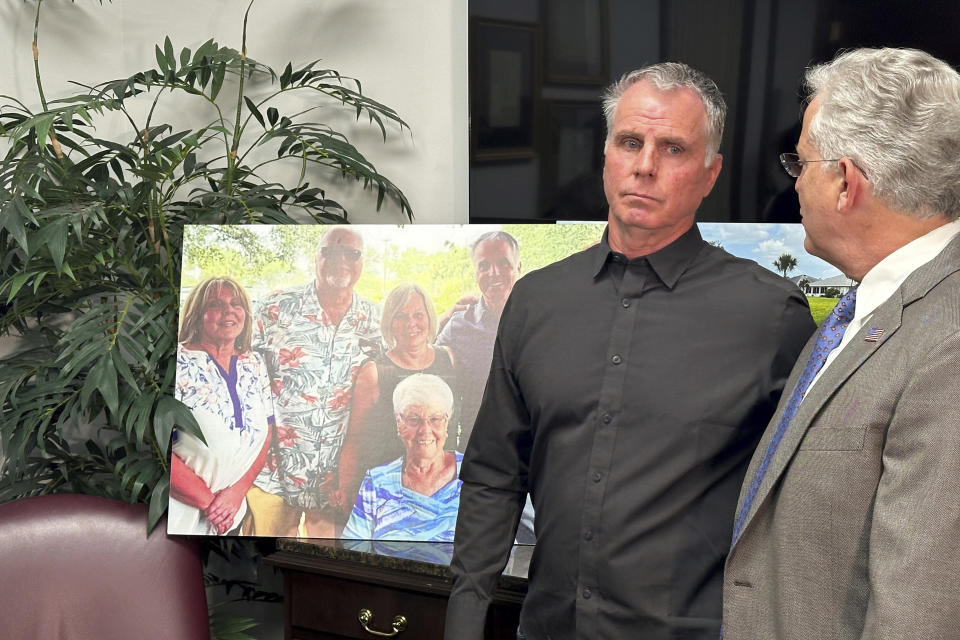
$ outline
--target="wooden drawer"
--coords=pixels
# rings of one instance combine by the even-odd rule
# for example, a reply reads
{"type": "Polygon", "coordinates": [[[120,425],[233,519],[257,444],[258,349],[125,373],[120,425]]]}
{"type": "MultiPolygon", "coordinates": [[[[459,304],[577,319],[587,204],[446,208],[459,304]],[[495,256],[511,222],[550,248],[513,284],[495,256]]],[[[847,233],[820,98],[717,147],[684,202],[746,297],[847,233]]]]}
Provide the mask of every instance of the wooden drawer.
{"type": "MultiPolygon", "coordinates": [[[[442,639],[447,600],[450,592],[452,578],[408,571],[352,561],[303,555],[281,550],[267,558],[267,562],[280,568],[284,574],[285,606],[285,639],[290,640],[369,640],[380,637],[364,630],[359,620],[360,609],[368,609],[374,616],[368,627],[382,633],[391,633],[394,616],[401,615],[407,620],[405,629],[392,636],[398,640],[438,640],[442,639]]],[[[514,640],[523,596],[523,591],[496,589],[488,614],[485,638],[489,640],[514,640]]]]}
{"type": "Polygon", "coordinates": [[[308,637],[297,633],[303,630],[322,630],[335,638],[366,639],[378,637],[365,631],[357,618],[361,609],[369,609],[375,618],[367,625],[380,632],[392,632],[391,623],[395,615],[403,615],[407,622],[406,628],[394,637],[401,640],[442,638],[445,615],[446,595],[433,595],[327,576],[300,574],[291,577],[287,593],[289,618],[295,637],[308,637]]]}

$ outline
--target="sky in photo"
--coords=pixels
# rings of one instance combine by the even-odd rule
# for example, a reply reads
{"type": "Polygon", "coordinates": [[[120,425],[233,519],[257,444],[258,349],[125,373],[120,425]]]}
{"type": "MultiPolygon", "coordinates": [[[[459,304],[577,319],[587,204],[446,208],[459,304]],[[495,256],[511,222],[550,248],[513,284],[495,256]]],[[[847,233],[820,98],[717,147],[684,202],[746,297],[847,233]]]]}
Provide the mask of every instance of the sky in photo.
{"type": "Polygon", "coordinates": [[[697,223],[705,240],[719,242],[725,250],[735,255],[753,260],[762,266],[776,272],[772,263],[786,252],[797,259],[797,267],[788,273],[788,278],[806,274],[820,280],[841,274],[837,269],[823,260],[808,254],[803,247],[805,233],[801,224],[733,223],[697,223]]]}

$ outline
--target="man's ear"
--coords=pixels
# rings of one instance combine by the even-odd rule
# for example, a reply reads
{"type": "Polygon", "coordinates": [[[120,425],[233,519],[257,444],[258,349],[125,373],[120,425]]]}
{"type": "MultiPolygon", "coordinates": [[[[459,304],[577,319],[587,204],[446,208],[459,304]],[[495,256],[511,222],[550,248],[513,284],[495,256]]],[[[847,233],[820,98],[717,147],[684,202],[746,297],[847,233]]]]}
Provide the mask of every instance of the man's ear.
{"type": "Polygon", "coordinates": [[[849,157],[843,157],[838,161],[840,177],[842,181],[840,187],[840,192],[838,196],[838,210],[841,211],[849,210],[856,206],[863,197],[869,187],[866,177],[860,169],[859,170],[849,157]]]}
{"type": "Polygon", "coordinates": [[[721,171],[723,158],[720,153],[716,153],[710,164],[707,168],[708,172],[708,181],[702,197],[706,197],[711,191],[721,171]]]}

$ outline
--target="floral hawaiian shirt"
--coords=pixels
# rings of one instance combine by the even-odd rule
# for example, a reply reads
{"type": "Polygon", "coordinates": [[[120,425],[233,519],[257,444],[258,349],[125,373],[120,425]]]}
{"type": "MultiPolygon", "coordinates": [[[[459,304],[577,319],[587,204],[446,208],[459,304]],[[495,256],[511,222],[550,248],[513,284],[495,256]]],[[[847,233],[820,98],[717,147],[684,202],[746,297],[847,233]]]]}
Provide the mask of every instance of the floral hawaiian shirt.
{"type": "Polygon", "coordinates": [[[283,497],[287,503],[298,508],[321,509],[329,505],[328,494],[337,487],[335,473],[349,418],[352,389],[359,366],[371,351],[380,346],[379,309],[375,304],[354,294],[352,305],[338,325],[332,324],[317,300],[314,283],[273,293],[260,301],[255,315],[254,348],[263,353],[276,399],[277,420],[276,447],[256,481],[257,486],[270,493],[283,497]]]}

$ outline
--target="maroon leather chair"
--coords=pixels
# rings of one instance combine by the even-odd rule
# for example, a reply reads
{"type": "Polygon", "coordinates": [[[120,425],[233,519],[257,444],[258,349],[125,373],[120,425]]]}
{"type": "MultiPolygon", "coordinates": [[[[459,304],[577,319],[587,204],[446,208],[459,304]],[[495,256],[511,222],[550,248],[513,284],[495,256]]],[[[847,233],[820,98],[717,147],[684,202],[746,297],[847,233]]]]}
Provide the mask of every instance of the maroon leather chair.
{"type": "Polygon", "coordinates": [[[209,640],[209,625],[201,562],[195,540],[167,536],[163,520],[148,537],[146,533],[146,507],[87,495],[58,494],[28,498],[0,505],[0,637],[21,640],[209,640]]]}

